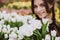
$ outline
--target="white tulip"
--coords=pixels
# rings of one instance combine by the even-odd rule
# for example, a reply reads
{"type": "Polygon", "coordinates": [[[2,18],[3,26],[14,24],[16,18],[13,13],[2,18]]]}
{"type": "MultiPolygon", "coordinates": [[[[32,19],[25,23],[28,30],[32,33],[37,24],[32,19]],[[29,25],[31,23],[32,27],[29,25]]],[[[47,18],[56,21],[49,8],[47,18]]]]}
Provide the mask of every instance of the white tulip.
{"type": "Polygon", "coordinates": [[[2,30],[2,25],[0,25],[0,33],[2,30]]]}
{"type": "Polygon", "coordinates": [[[6,10],[3,10],[2,13],[6,13],[6,10]]]}
{"type": "Polygon", "coordinates": [[[23,39],[25,37],[21,34],[19,34],[18,37],[18,39],[23,39]]]}
{"type": "Polygon", "coordinates": [[[51,38],[49,34],[48,33],[45,37],[45,40],[51,40],[51,38]]]}
{"type": "Polygon", "coordinates": [[[55,40],[60,40],[60,37],[56,37],[55,40]]]}
{"type": "Polygon", "coordinates": [[[30,20],[34,18],[30,15],[26,15],[28,16],[26,16],[24,17],[30,20]]]}
{"type": "Polygon", "coordinates": [[[18,38],[13,39],[16,40],[18,40],[18,38]]]}
{"type": "Polygon", "coordinates": [[[51,36],[55,37],[57,32],[54,30],[51,31],[51,36]]]}
{"type": "Polygon", "coordinates": [[[17,34],[15,32],[11,32],[13,33],[9,34],[9,38],[17,38],[17,34]]]}
{"type": "Polygon", "coordinates": [[[18,22],[20,21],[24,23],[27,23],[27,19],[23,16],[19,16],[16,18],[18,22]]]}
{"type": "Polygon", "coordinates": [[[23,39],[24,37],[23,33],[22,32],[18,30],[18,39],[23,39]]]}
{"type": "Polygon", "coordinates": [[[21,39],[17,38],[19,39],[17,40],[23,40],[21,39]]]}
{"type": "Polygon", "coordinates": [[[10,20],[11,17],[10,14],[5,14],[4,16],[4,20],[10,20]]]}
{"type": "Polygon", "coordinates": [[[10,25],[7,25],[7,29],[10,29],[10,25]]]}
{"type": "Polygon", "coordinates": [[[42,19],[42,21],[45,25],[48,21],[48,19],[42,19]]]}
{"type": "Polygon", "coordinates": [[[5,28],[3,28],[2,32],[5,33],[7,33],[7,29],[5,28]]]}
{"type": "Polygon", "coordinates": [[[22,20],[23,24],[27,23],[27,18],[24,17],[22,20]]]}
{"type": "Polygon", "coordinates": [[[31,36],[33,33],[33,28],[27,24],[24,24],[19,30],[23,35],[27,36],[31,36]]]}
{"type": "Polygon", "coordinates": [[[34,29],[38,28],[36,29],[41,29],[41,27],[42,25],[40,20],[37,20],[33,19],[28,22],[34,29]]]}
{"type": "Polygon", "coordinates": [[[3,24],[3,28],[6,28],[8,26],[4,25],[3,24]]]}
{"type": "Polygon", "coordinates": [[[17,27],[14,28],[17,32],[18,28],[17,27]]]}
{"type": "Polygon", "coordinates": [[[8,35],[9,34],[11,30],[9,28],[7,31],[8,35]]]}
{"type": "Polygon", "coordinates": [[[1,19],[0,24],[4,24],[4,20],[2,20],[1,19]]]}
{"type": "Polygon", "coordinates": [[[15,28],[14,27],[12,31],[15,32],[19,29],[16,27],[15,28]]]}
{"type": "Polygon", "coordinates": [[[15,30],[13,29],[15,28],[10,28],[11,31],[15,30]]]}
{"type": "Polygon", "coordinates": [[[11,29],[9,24],[8,26],[7,24],[7,33],[9,34],[11,30],[9,29],[11,29]]]}
{"type": "Polygon", "coordinates": [[[14,38],[10,38],[7,40],[14,40],[14,38]]]}
{"type": "Polygon", "coordinates": [[[23,20],[25,18],[23,16],[20,16],[16,17],[16,18],[18,22],[23,20]]]}
{"type": "Polygon", "coordinates": [[[14,17],[18,16],[17,12],[11,12],[11,16],[15,16],[14,17]]]}
{"type": "Polygon", "coordinates": [[[7,38],[8,38],[8,34],[4,34],[4,37],[7,38]]]}
{"type": "Polygon", "coordinates": [[[3,14],[1,12],[0,16],[1,20],[3,18],[3,14]]]}
{"type": "Polygon", "coordinates": [[[13,22],[16,22],[16,18],[11,18],[12,23],[13,22]]]}

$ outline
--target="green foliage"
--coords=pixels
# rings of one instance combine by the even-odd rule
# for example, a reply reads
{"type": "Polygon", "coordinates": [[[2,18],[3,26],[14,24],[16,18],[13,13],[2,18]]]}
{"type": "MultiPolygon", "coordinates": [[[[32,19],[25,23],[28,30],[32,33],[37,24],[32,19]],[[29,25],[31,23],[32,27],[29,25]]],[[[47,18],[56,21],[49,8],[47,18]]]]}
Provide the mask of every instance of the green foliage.
{"type": "Polygon", "coordinates": [[[14,5],[12,8],[17,9],[18,9],[18,7],[14,5]]]}
{"type": "Polygon", "coordinates": [[[4,6],[5,4],[7,6],[9,4],[5,3],[1,3],[3,4],[0,4],[0,8],[4,6]]]}
{"type": "Polygon", "coordinates": [[[4,33],[0,32],[0,40],[8,40],[8,37],[7,39],[5,38],[4,37],[4,33]]]}
{"type": "Polygon", "coordinates": [[[46,29],[48,22],[47,23],[42,25],[42,38],[45,38],[46,32],[47,34],[46,29]]]}
{"type": "Polygon", "coordinates": [[[14,22],[10,21],[9,23],[9,21],[5,21],[4,24],[6,25],[10,25],[12,27],[18,27],[18,28],[23,25],[23,22],[19,21],[21,22],[16,22],[18,21],[14,22]]]}
{"type": "Polygon", "coordinates": [[[37,40],[42,40],[42,36],[39,31],[40,30],[36,30],[35,29],[34,34],[37,38],[37,40]]]}

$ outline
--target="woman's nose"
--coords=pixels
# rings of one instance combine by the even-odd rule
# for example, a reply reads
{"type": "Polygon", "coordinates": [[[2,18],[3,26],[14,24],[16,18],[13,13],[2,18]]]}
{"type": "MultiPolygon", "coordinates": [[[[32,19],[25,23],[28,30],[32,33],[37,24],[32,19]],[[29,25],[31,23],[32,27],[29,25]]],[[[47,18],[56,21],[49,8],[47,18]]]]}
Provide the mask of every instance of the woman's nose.
{"type": "Polygon", "coordinates": [[[38,6],[37,11],[42,11],[42,8],[38,6]]]}

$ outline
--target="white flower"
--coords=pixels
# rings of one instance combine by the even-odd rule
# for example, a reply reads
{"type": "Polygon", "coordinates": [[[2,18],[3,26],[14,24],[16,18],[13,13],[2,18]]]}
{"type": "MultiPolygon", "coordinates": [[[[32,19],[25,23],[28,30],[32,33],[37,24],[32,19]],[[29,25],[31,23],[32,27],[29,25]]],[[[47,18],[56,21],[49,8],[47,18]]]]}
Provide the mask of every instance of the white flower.
{"type": "Polygon", "coordinates": [[[0,24],[4,24],[4,20],[2,20],[1,19],[0,24]]]}
{"type": "Polygon", "coordinates": [[[14,38],[10,38],[7,40],[14,40],[14,38]]]}
{"type": "Polygon", "coordinates": [[[10,20],[11,17],[10,14],[5,14],[4,16],[4,20],[10,20]]]}
{"type": "Polygon", "coordinates": [[[54,30],[51,31],[51,36],[55,37],[57,32],[54,30]]]}
{"type": "Polygon", "coordinates": [[[7,33],[7,29],[5,28],[3,28],[2,32],[5,33],[7,33]]]}
{"type": "Polygon", "coordinates": [[[10,28],[11,31],[15,30],[13,29],[15,28],[10,28]]]}
{"type": "Polygon", "coordinates": [[[3,14],[6,13],[6,10],[3,10],[2,12],[3,14]]]}
{"type": "Polygon", "coordinates": [[[17,32],[18,34],[18,39],[23,39],[24,37],[23,33],[18,30],[17,32]]]}
{"type": "Polygon", "coordinates": [[[48,19],[42,19],[42,21],[45,25],[48,21],[48,19]]]}
{"type": "Polygon", "coordinates": [[[20,26],[19,33],[20,31],[23,35],[27,36],[31,36],[33,33],[33,29],[30,25],[26,24],[24,24],[21,28],[20,26]]]}
{"type": "Polygon", "coordinates": [[[33,19],[28,22],[34,29],[34,31],[37,27],[37,29],[41,29],[41,27],[42,25],[40,20],[37,20],[33,19]]]}
{"type": "Polygon", "coordinates": [[[50,35],[48,33],[45,37],[45,40],[51,40],[50,35]]]}
{"type": "Polygon", "coordinates": [[[0,17],[2,20],[3,16],[3,15],[4,14],[0,13],[0,17]]]}
{"type": "Polygon", "coordinates": [[[9,28],[7,31],[8,35],[9,34],[11,30],[9,28]]]}
{"type": "Polygon", "coordinates": [[[14,32],[15,32],[19,29],[16,27],[11,30],[14,32]]]}
{"type": "Polygon", "coordinates": [[[7,33],[10,33],[11,30],[9,29],[11,29],[10,26],[11,25],[7,25],[6,29],[7,27],[7,33]]]}
{"type": "Polygon", "coordinates": [[[55,40],[60,40],[60,37],[56,37],[55,40]]]}
{"type": "Polygon", "coordinates": [[[5,38],[8,38],[8,34],[4,34],[5,38]]]}
{"type": "Polygon", "coordinates": [[[34,18],[30,15],[26,15],[28,16],[26,16],[24,17],[30,20],[34,18]]]}
{"type": "Polygon", "coordinates": [[[0,33],[2,30],[2,25],[0,25],[0,33]]]}
{"type": "Polygon", "coordinates": [[[17,38],[19,39],[17,40],[23,40],[21,39],[17,38]]]}
{"type": "Polygon", "coordinates": [[[18,28],[17,27],[14,28],[17,32],[18,28]]]}
{"type": "Polygon", "coordinates": [[[10,25],[7,25],[7,29],[10,29],[10,25]]]}
{"type": "Polygon", "coordinates": [[[3,28],[6,28],[8,26],[4,25],[3,24],[3,28]]]}
{"type": "Polygon", "coordinates": [[[25,37],[21,34],[19,34],[18,37],[18,39],[23,39],[25,37]]]}
{"type": "Polygon", "coordinates": [[[17,17],[18,16],[17,12],[11,12],[11,16],[17,17]]]}
{"type": "Polygon", "coordinates": [[[16,17],[16,18],[18,22],[23,20],[25,18],[23,16],[20,16],[16,17]]]}
{"type": "Polygon", "coordinates": [[[13,32],[12,31],[10,35],[9,33],[9,38],[17,38],[17,34],[13,32]]]}
{"type": "Polygon", "coordinates": [[[12,23],[13,22],[16,22],[16,18],[11,18],[12,23]]]}

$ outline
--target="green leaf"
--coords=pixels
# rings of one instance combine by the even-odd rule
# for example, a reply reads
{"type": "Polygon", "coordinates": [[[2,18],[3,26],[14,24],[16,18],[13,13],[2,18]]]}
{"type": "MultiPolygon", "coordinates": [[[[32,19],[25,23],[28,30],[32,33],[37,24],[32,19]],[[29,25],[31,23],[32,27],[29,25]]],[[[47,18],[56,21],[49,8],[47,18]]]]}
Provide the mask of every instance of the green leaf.
{"type": "Polygon", "coordinates": [[[35,30],[34,33],[35,36],[37,36],[37,40],[42,40],[42,37],[39,31],[37,30],[35,30]]]}
{"type": "Polygon", "coordinates": [[[25,36],[24,40],[32,40],[30,39],[32,38],[28,37],[25,36]]]}
{"type": "Polygon", "coordinates": [[[7,25],[8,25],[8,21],[5,20],[4,24],[7,25]]]}
{"type": "Polygon", "coordinates": [[[0,32],[0,40],[3,40],[4,38],[4,33],[0,32]]]}
{"type": "Polygon", "coordinates": [[[42,29],[42,38],[45,38],[46,32],[47,34],[46,29],[48,22],[45,24],[43,24],[42,29]]]}
{"type": "Polygon", "coordinates": [[[23,24],[23,22],[17,22],[14,24],[18,27],[22,26],[23,24]]]}

